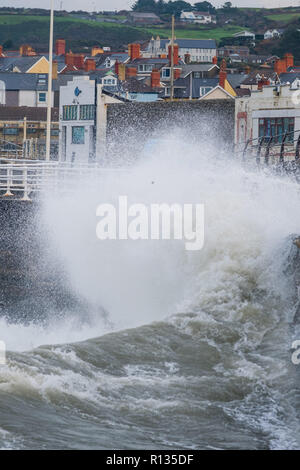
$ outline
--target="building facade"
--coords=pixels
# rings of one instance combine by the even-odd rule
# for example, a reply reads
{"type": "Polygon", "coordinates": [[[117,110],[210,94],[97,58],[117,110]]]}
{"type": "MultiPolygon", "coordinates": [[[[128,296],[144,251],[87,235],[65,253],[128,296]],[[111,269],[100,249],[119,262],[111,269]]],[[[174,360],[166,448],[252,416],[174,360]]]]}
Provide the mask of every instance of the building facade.
{"type": "Polygon", "coordinates": [[[286,142],[292,147],[296,145],[295,141],[298,139],[300,126],[300,109],[299,105],[300,99],[300,86],[282,85],[275,85],[263,86],[261,90],[251,91],[251,96],[241,97],[236,99],[236,118],[235,141],[238,145],[250,139],[254,139],[254,144],[257,144],[257,140],[263,137],[268,138],[272,137],[272,143],[280,145],[285,134],[287,134],[286,142]]]}
{"type": "MultiPolygon", "coordinates": [[[[0,72],[0,87],[1,91],[0,96],[0,104],[8,106],[17,107],[27,106],[32,107],[47,107],[48,93],[48,75],[45,74],[10,73],[4,72],[0,72]]],[[[54,104],[54,90],[52,93],[52,107],[54,104]]]]}
{"type": "MultiPolygon", "coordinates": [[[[183,61],[188,55],[191,62],[200,62],[212,63],[214,58],[217,54],[217,48],[215,40],[209,39],[176,39],[176,43],[178,46],[178,52],[179,56],[183,61]]],[[[171,41],[167,39],[160,39],[158,36],[156,39],[152,38],[149,42],[145,50],[142,52],[145,57],[168,57],[169,46],[171,45],[171,41]]]]}
{"type": "Polygon", "coordinates": [[[192,11],[182,11],[180,17],[180,21],[185,23],[198,24],[205,24],[216,23],[216,17],[208,12],[192,11]]]}
{"type": "Polygon", "coordinates": [[[88,162],[95,161],[98,157],[101,158],[101,153],[104,152],[106,142],[106,105],[110,103],[123,103],[122,99],[103,89],[102,83],[98,83],[96,78],[92,79],[88,76],[74,76],[72,80],[60,88],[60,110],[59,114],[60,140],[60,160],[72,162],[88,162]]]}

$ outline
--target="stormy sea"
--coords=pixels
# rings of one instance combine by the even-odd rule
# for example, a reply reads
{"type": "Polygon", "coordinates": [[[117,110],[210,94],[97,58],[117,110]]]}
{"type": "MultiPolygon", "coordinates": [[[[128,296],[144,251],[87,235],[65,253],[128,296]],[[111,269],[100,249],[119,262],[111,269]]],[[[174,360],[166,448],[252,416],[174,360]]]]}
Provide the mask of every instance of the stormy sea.
{"type": "Polygon", "coordinates": [[[15,227],[10,224],[9,241],[2,225],[0,317],[0,340],[6,344],[6,363],[0,366],[0,449],[300,449],[300,366],[292,362],[292,343],[300,338],[297,286],[300,282],[300,251],[295,241],[300,234],[300,186],[294,179],[268,170],[248,167],[226,155],[174,140],[173,144],[163,142],[152,152],[125,170],[104,171],[92,180],[78,176],[76,190],[42,195],[39,203],[31,202],[28,225],[15,227]],[[131,203],[202,203],[205,209],[205,233],[203,249],[194,251],[186,251],[184,240],[99,240],[96,236],[96,208],[101,203],[115,203],[120,195],[126,195],[131,203]],[[18,255],[9,266],[15,242],[18,255]]]}

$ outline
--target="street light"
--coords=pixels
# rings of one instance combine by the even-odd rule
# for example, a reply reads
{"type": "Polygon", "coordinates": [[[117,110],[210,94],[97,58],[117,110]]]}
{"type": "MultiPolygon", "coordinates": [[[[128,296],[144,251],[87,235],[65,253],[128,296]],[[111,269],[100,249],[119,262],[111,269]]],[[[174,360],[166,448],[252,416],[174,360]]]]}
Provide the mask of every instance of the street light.
{"type": "Polygon", "coordinates": [[[50,13],[50,26],[49,49],[49,65],[48,80],[47,115],[46,141],[46,160],[50,161],[50,155],[51,133],[51,118],[52,96],[52,78],[53,56],[53,34],[54,12],[54,0],[51,0],[50,13]]]}

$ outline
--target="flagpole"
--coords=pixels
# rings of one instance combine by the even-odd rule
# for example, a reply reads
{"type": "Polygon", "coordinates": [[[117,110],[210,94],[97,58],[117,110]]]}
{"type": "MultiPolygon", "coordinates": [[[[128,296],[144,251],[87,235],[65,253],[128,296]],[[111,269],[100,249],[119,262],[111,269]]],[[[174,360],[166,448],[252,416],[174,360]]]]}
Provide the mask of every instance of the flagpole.
{"type": "Polygon", "coordinates": [[[53,59],[53,34],[54,12],[54,0],[51,0],[50,13],[50,25],[49,48],[49,61],[48,84],[47,108],[47,117],[46,140],[46,160],[50,160],[51,136],[51,119],[52,97],[52,81],[53,59]]]}

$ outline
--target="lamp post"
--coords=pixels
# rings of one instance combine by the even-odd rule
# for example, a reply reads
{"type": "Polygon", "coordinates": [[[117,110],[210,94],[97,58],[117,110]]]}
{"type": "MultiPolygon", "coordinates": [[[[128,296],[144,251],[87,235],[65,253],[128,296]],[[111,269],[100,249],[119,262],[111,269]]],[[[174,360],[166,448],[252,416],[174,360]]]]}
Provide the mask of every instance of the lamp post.
{"type": "Polygon", "coordinates": [[[46,140],[46,160],[50,161],[50,156],[51,134],[51,118],[52,96],[52,79],[53,57],[53,34],[54,12],[54,0],[51,0],[50,13],[50,25],[49,48],[49,61],[48,84],[47,108],[47,117],[46,140]]]}
{"type": "Polygon", "coordinates": [[[174,97],[174,30],[175,18],[173,14],[172,17],[172,27],[171,46],[171,79],[170,96],[170,100],[173,101],[174,97]]]}

